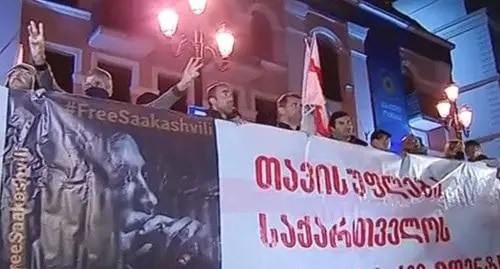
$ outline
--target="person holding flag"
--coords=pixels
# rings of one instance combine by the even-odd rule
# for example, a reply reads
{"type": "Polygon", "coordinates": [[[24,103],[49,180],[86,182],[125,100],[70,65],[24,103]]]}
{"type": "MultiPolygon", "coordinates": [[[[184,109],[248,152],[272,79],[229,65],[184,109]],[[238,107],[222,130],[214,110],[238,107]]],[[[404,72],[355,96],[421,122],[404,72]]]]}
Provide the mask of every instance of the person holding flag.
{"type": "Polygon", "coordinates": [[[354,135],[354,128],[351,117],[347,113],[342,111],[338,111],[334,113],[328,118],[322,87],[322,72],[317,41],[315,35],[311,39],[311,45],[306,38],[306,45],[304,61],[304,73],[302,89],[302,107],[303,105],[301,130],[309,134],[327,137],[346,142],[364,146],[368,146],[366,142],[361,140],[354,135]]]}

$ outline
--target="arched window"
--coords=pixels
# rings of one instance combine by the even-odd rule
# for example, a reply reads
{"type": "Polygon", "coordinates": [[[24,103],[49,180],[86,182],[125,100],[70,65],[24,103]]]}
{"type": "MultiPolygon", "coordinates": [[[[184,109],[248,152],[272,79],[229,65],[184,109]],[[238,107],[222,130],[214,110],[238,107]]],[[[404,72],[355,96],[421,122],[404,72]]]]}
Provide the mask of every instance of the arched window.
{"type": "Polygon", "coordinates": [[[252,55],[264,60],[273,61],[273,32],[272,27],[270,22],[265,15],[260,12],[255,11],[251,13],[250,34],[251,34],[252,50],[252,55]]]}
{"type": "Polygon", "coordinates": [[[340,81],[340,68],[338,50],[333,41],[330,37],[324,34],[316,34],[317,39],[320,59],[322,71],[322,84],[323,92],[326,98],[334,101],[341,102],[342,100],[342,95],[340,81]]]}

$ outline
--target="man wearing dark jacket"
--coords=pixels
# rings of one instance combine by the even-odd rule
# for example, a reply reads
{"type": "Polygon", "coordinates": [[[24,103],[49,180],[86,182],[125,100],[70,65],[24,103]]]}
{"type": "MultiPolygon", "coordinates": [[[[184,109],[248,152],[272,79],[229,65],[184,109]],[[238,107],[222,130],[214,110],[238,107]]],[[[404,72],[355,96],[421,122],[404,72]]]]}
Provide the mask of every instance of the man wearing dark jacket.
{"type": "Polygon", "coordinates": [[[300,130],[300,125],[302,116],[301,112],[301,98],[298,94],[292,93],[287,93],[280,96],[276,102],[278,115],[277,118],[277,127],[290,130],[300,130]]]}
{"type": "Polygon", "coordinates": [[[363,146],[369,146],[366,142],[358,138],[354,134],[354,127],[352,121],[352,119],[349,114],[343,111],[338,111],[331,114],[329,121],[329,128],[333,139],[346,142],[363,146]]]}
{"type": "Polygon", "coordinates": [[[30,54],[33,62],[33,65],[22,63],[15,66],[8,71],[5,86],[8,88],[15,90],[34,90],[43,89],[47,91],[61,91],[54,79],[50,66],[46,63],[44,32],[42,23],[39,23],[38,27],[32,20],[28,26],[28,41],[30,54]]]}
{"type": "Polygon", "coordinates": [[[488,160],[489,158],[485,155],[482,153],[481,144],[474,140],[470,140],[465,142],[465,153],[468,160],[468,161],[473,162],[488,160]]]}
{"type": "Polygon", "coordinates": [[[209,108],[207,111],[207,116],[217,119],[221,119],[231,121],[238,123],[242,123],[245,121],[241,119],[241,116],[237,109],[234,105],[234,96],[232,87],[228,84],[223,82],[219,82],[212,85],[207,89],[207,94],[208,98],[209,108]]]}

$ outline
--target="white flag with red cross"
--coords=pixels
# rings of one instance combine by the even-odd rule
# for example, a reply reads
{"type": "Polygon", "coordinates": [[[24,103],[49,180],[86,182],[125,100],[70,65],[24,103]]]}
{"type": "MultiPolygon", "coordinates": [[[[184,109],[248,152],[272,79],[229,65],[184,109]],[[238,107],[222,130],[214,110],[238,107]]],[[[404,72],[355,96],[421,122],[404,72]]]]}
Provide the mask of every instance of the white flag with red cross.
{"type": "Polygon", "coordinates": [[[322,89],[322,74],[318,47],[316,38],[314,36],[311,41],[311,45],[306,39],[306,45],[304,61],[304,68],[302,88],[302,117],[301,130],[311,134],[329,137],[330,133],[328,129],[328,120],[327,111],[325,105],[325,100],[322,89]]]}

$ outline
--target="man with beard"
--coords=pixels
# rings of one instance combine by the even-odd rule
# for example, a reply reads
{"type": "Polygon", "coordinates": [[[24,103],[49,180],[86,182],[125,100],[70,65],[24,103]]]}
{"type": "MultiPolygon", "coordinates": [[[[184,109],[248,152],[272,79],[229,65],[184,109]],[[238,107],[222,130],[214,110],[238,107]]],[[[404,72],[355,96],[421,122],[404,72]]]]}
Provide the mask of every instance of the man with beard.
{"type": "Polygon", "coordinates": [[[228,84],[223,82],[219,82],[214,84],[207,89],[209,108],[207,111],[207,116],[217,119],[221,119],[231,121],[238,123],[244,123],[237,109],[234,105],[234,91],[232,87],[228,84]]]}
{"type": "MultiPolygon", "coordinates": [[[[19,64],[10,69],[7,73],[7,79],[5,85],[7,88],[15,90],[35,90],[44,89],[44,91],[61,91],[53,78],[53,75],[49,65],[46,63],[45,49],[44,28],[42,22],[36,25],[34,21],[30,21],[28,27],[28,42],[30,54],[34,65],[31,65],[24,63],[19,64]]],[[[41,95],[42,91],[39,92],[41,95]]]]}
{"type": "Polygon", "coordinates": [[[290,130],[300,130],[300,124],[302,116],[301,111],[301,97],[294,93],[286,93],[281,96],[277,101],[277,110],[278,114],[277,121],[277,127],[290,130]]]}
{"type": "Polygon", "coordinates": [[[107,146],[109,170],[107,172],[109,179],[113,202],[120,231],[120,245],[125,268],[178,268],[209,269],[214,266],[201,251],[207,249],[206,239],[208,239],[208,232],[200,222],[188,217],[175,218],[155,212],[158,201],[157,197],[150,189],[143,175],[145,162],[138,146],[134,139],[129,134],[116,134],[109,139],[107,146]]]}

